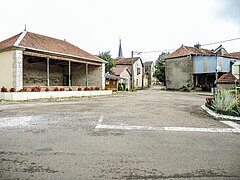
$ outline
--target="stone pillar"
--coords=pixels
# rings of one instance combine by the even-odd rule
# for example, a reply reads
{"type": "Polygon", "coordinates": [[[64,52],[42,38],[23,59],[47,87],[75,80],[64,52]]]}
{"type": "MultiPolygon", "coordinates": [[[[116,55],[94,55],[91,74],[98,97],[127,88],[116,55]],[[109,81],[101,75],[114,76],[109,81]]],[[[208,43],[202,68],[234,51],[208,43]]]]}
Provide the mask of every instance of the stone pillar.
{"type": "Polygon", "coordinates": [[[23,88],[23,51],[21,50],[15,50],[14,54],[13,55],[13,87],[17,90],[19,90],[23,88]]]}
{"type": "Polygon", "coordinates": [[[105,88],[105,63],[102,63],[101,68],[101,74],[102,84],[101,82],[102,86],[103,91],[105,88]]]}

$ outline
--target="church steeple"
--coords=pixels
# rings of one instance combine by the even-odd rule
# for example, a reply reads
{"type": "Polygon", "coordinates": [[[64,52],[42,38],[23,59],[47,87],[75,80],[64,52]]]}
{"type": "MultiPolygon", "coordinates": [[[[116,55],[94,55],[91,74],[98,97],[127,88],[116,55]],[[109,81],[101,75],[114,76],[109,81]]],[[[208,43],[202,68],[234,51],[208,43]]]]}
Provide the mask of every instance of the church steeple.
{"type": "Polygon", "coordinates": [[[118,57],[116,58],[123,58],[123,56],[121,44],[121,39],[119,39],[119,46],[118,57]]]}

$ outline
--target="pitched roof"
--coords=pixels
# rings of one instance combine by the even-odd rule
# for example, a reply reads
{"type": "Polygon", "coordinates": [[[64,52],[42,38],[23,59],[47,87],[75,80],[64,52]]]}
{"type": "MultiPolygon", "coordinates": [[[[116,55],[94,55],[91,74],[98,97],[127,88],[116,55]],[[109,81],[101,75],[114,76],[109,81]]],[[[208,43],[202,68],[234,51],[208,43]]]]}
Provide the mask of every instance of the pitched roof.
{"type": "Polygon", "coordinates": [[[240,60],[240,52],[232,52],[234,53],[229,53],[224,55],[227,56],[235,58],[239,58],[240,60]]]}
{"type": "Polygon", "coordinates": [[[118,76],[107,73],[105,73],[105,78],[110,79],[117,80],[122,79],[118,76]]]}
{"type": "Polygon", "coordinates": [[[179,57],[190,55],[194,55],[192,54],[199,55],[214,55],[214,51],[213,50],[203,49],[204,48],[191,47],[182,45],[181,47],[176,50],[172,53],[168,55],[166,59],[169,59],[179,57]]]}
{"type": "Polygon", "coordinates": [[[21,34],[21,33],[18,34],[5,40],[1,42],[0,43],[0,49],[3,49],[14,46],[15,43],[21,34]]]}
{"type": "Polygon", "coordinates": [[[129,69],[128,71],[127,67],[115,67],[111,69],[113,70],[111,71],[113,71],[115,75],[120,76],[122,72],[126,69],[126,70],[130,75],[129,69]]]}
{"type": "Polygon", "coordinates": [[[117,65],[132,65],[132,63],[134,63],[140,59],[142,58],[138,57],[134,57],[132,58],[119,58],[115,59],[116,66],[117,65]]]}
{"type": "Polygon", "coordinates": [[[78,47],[63,40],[58,39],[38,34],[24,31],[25,32],[23,32],[5,40],[1,42],[0,43],[0,50],[3,49],[10,47],[24,47],[22,48],[33,50],[47,52],[58,54],[68,55],[91,60],[101,62],[103,62],[103,60],[79,48],[78,47]]]}
{"type": "Polygon", "coordinates": [[[143,64],[146,66],[150,66],[155,62],[151,61],[148,61],[143,64]]]}
{"type": "Polygon", "coordinates": [[[240,81],[238,80],[237,79],[234,75],[233,75],[231,71],[223,75],[219,78],[217,82],[220,83],[235,83],[236,79],[237,81],[238,82],[240,81]]]}

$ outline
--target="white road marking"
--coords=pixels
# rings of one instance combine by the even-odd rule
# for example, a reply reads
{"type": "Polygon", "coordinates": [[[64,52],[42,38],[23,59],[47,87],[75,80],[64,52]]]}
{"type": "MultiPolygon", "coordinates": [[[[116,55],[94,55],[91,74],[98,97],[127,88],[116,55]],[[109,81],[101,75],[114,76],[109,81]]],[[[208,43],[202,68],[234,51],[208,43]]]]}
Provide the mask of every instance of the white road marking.
{"type": "Polygon", "coordinates": [[[101,124],[103,120],[103,115],[102,115],[99,120],[98,123],[101,124]]]}
{"type": "Polygon", "coordinates": [[[240,129],[240,125],[234,122],[230,121],[219,121],[231,127],[236,129],[240,129]]]}
{"type": "Polygon", "coordinates": [[[218,133],[240,133],[240,129],[232,128],[202,128],[184,127],[158,127],[140,126],[136,126],[118,125],[111,125],[97,124],[96,129],[104,129],[121,130],[133,130],[138,131],[136,130],[143,131],[163,131],[180,132],[201,132],[218,133]]]}
{"type": "Polygon", "coordinates": [[[10,117],[0,118],[0,128],[5,127],[22,127],[29,126],[32,121],[32,116],[24,116],[22,117],[10,117]]]}

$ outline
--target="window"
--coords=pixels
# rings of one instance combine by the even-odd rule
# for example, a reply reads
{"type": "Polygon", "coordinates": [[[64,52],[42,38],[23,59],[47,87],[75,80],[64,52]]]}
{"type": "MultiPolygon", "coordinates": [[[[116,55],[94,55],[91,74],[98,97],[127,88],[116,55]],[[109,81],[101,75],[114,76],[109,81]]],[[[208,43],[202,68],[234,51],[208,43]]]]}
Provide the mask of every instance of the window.
{"type": "Polygon", "coordinates": [[[137,74],[138,76],[141,72],[140,73],[141,69],[139,68],[137,68],[137,74]]]}

